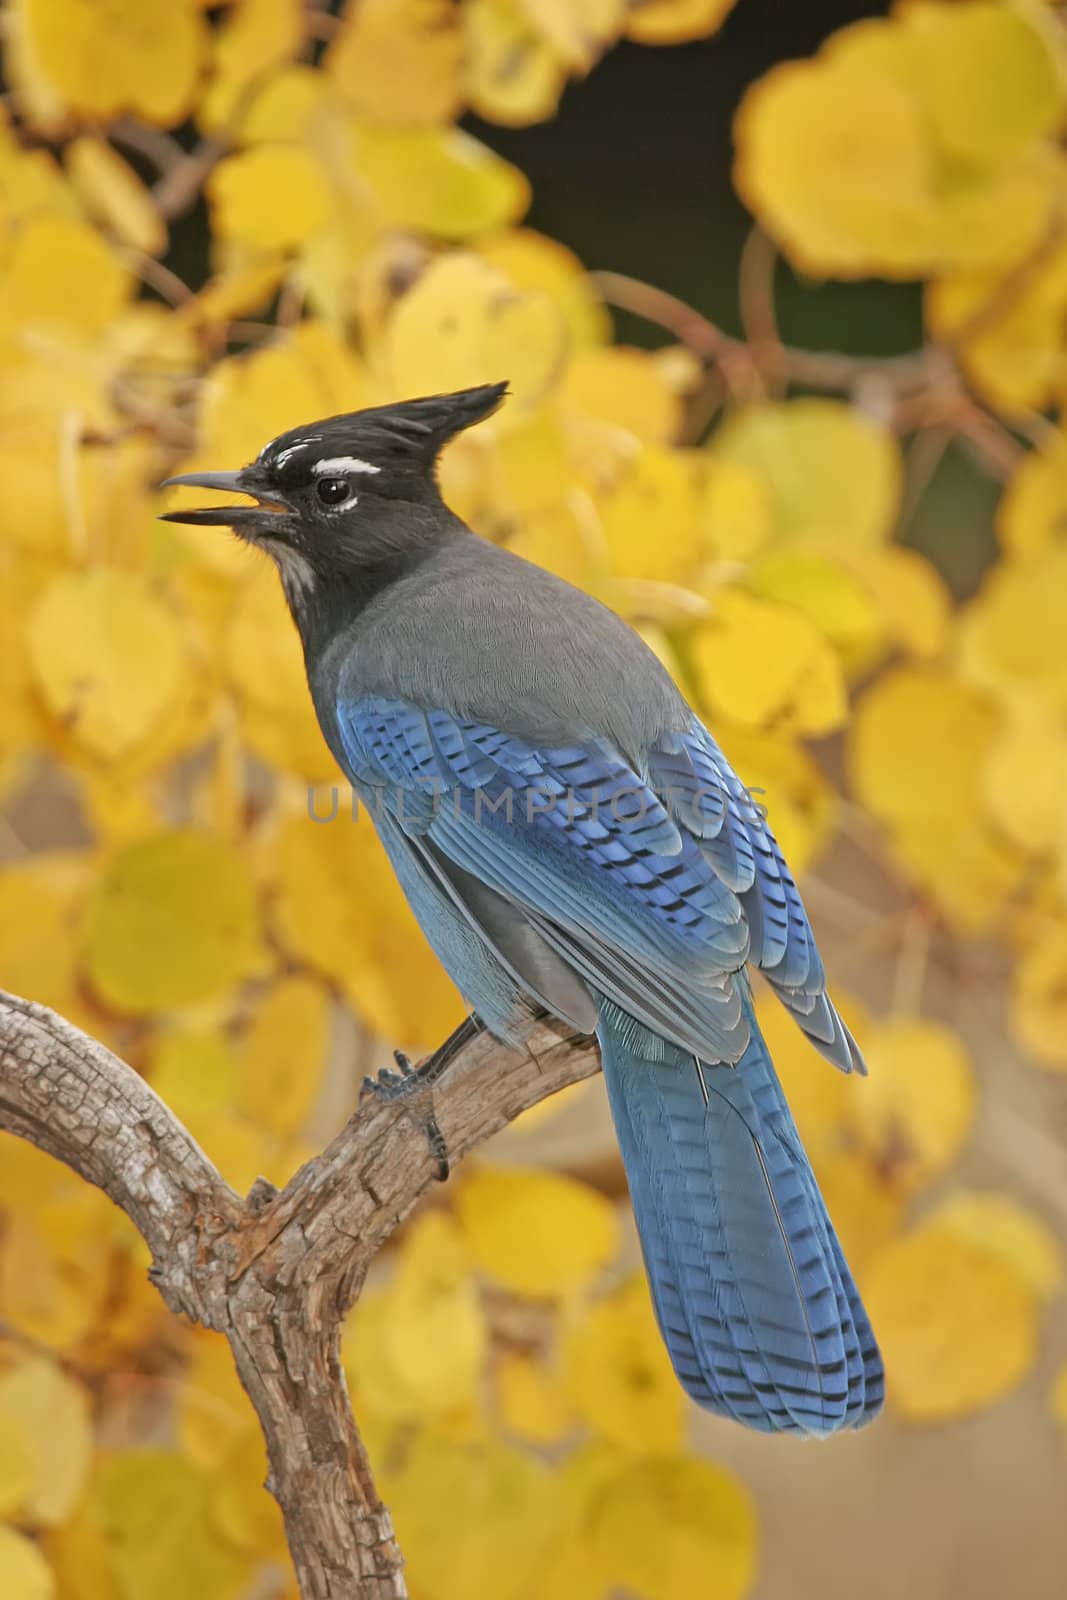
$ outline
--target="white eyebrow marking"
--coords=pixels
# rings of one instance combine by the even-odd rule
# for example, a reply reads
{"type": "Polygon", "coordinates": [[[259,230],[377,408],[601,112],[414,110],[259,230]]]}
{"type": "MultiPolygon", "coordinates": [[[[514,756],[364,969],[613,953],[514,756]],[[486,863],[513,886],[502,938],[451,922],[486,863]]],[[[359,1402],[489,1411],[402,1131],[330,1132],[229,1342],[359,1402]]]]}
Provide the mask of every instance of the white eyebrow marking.
{"type": "Polygon", "coordinates": [[[350,472],[376,474],[381,471],[380,467],[358,458],[350,456],[340,456],[315,462],[311,470],[315,477],[330,475],[343,475],[350,472]]]}

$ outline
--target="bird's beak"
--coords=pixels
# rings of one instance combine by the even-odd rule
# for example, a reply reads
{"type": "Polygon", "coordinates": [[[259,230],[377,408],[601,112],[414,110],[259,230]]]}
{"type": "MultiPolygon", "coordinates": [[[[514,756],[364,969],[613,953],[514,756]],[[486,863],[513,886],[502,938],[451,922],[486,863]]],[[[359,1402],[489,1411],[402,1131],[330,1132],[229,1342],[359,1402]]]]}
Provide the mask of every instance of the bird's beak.
{"type": "Polygon", "coordinates": [[[265,483],[254,466],[235,471],[208,472],[182,474],[166,479],[160,487],[181,486],[246,495],[256,501],[254,505],[239,504],[207,507],[195,507],[162,513],[159,519],[188,524],[229,526],[236,529],[253,522],[261,527],[265,511],[269,517],[293,509],[276,490],[265,483]]]}

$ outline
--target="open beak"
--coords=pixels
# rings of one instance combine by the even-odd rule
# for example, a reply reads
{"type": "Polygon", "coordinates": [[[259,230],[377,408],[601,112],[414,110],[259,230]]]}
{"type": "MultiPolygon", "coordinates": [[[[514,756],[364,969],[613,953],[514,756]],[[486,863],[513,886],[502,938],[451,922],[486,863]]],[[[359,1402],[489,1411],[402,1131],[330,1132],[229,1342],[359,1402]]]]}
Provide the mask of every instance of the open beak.
{"type": "Polygon", "coordinates": [[[166,479],[160,487],[181,486],[246,495],[256,501],[254,505],[239,504],[174,510],[160,514],[160,520],[199,525],[221,525],[239,529],[250,522],[262,526],[264,513],[277,514],[293,509],[274,489],[258,481],[259,476],[254,467],[247,467],[237,471],[208,472],[182,474],[166,479]]]}

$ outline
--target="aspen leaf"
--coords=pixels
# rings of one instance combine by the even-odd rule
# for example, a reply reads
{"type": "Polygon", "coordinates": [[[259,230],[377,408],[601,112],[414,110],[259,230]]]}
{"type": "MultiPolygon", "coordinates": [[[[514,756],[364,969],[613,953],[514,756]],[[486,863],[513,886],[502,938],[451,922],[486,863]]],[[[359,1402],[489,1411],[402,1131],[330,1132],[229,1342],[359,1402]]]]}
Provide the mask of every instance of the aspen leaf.
{"type": "Polygon", "coordinates": [[[0,1376],[0,1437],[6,1441],[10,1430],[31,1444],[32,1473],[18,1504],[19,1520],[40,1527],[57,1525],[72,1511],[86,1483],[92,1450],[92,1435],[87,1392],[49,1360],[33,1355],[0,1376]]]}
{"type": "MultiPolygon", "coordinates": [[[[822,1071],[818,1055],[775,996],[762,992],[757,999],[756,1012],[760,1028],[779,1076],[804,1145],[817,1171],[821,1169],[823,1158],[835,1154],[844,1143],[850,1115],[849,1106],[855,1084],[842,1074],[822,1071]]],[[[866,1018],[857,1013],[855,1004],[835,990],[835,1001],[863,1049],[866,1037],[866,1018]]]]}
{"type": "Polygon", "coordinates": [[[119,852],[95,888],[87,907],[83,938],[83,954],[87,972],[97,992],[113,1007],[135,1015],[219,996],[254,970],[260,959],[256,895],[246,858],[227,842],[204,832],[180,829],[138,842],[119,852]]]}
{"type": "Polygon", "coordinates": [[[705,529],[697,514],[697,484],[693,466],[681,453],[652,445],[638,453],[610,492],[599,503],[606,553],[614,574],[622,578],[645,578],[654,574],[664,581],[681,583],[699,573],[702,558],[708,554],[705,529]]]}
{"type": "Polygon", "coordinates": [[[450,121],[460,112],[462,43],[459,16],[447,0],[368,0],[348,10],[327,54],[326,70],[360,115],[384,123],[418,124],[450,121]]]}
{"type": "Polygon", "coordinates": [[[647,1600],[676,1600],[680,1594],[699,1594],[710,1600],[740,1600],[750,1590],[756,1571],[756,1515],[748,1493],[731,1473],[706,1461],[653,1454],[630,1461],[602,1487],[592,1514],[589,1535],[596,1553],[598,1567],[609,1587],[624,1587],[647,1600]]]}
{"type": "Polygon", "coordinates": [[[815,538],[844,544],[877,544],[889,535],[899,500],[901,475],[898,447],[889,431],[839,400],[800,399],[738,411],[716,432],[711,447],[713,460],[747,468],[761,479],[770,494],[776,532],[787,539],[815,538]]]}
{"type": "Polygon", "coordinates": [[[109,1279],[113,1250],[110,1207],[96,1191],[63,1190],[7,1218],[3,1250],[0,1254],[0,1300],[6,1318],[23,1333],[54,1350],[68,1350],[89,1333],[103,1309],[110,1290],[109,1279]]]}
{"type": "Polygon", "coordinates": [[[1008,1195],[989,1191],[962,1190],[954,1193],[936,1208],[929,1220],[956,1232],[960,1237],[1000,1256],[1005,1264],[1024,1278],[1043,1300],[1051,1300],[1062,1286],[1064,1277],[1063,1255],[1055,1235],[1041,1219],[1008,1195]]]}
{"type": "Polygon", "coordinates": [[[217,1470],[210,1492],[211,1517],[214,1527],[237,1550],[256,1558],[257,1563],[269,1558],[280,1565],[288,1561],[288,1553],[280,1507],[265,1485],[270,1472],[263,1436],[255,1422],[249,1418],[244,1432],[234,1441],[217,1470]]]}
{"type": "MultiPolygon", "coordinates": [[[[208,131],[225,130],[250,93],[268,74],[295,54],[303,39],[303,19],[300,0],[238,0],[228,8],[222,24],[212,32],[211,79],[198,107],[197,120],[208,131]]],[[[285,136],[277,127],[272,136],[277,139],[285,136]]]]}
{"type": "Polygon", "coordinates": [[[775,512],[769,486],[757,471],[741,463],[709,457],[699,489],[699,515],[706,526],[708,546],[717,560],[745,562],[771,538],[774,530],[775,512]]]}
{"type": "Polygon", "coordinates": [[[0,1522],[18,1512],[26,1496],[32,1490],[35,1473],[35,1454],[32,1430],[22,1421],[5,1415],[0,1407],[0,1416],[4,1429],[4,1447],[0,1455],[0,1522]]]}
{"type": "Polygon", "coordinates": [[[158,1449],[134,1449],[115,1453],[103,1462],[94,1480],[95,1499],[115,1553],[116,1566],[128,1594],[151,1595],[157,1600],[176,1600],[192,1592],[225,1600],[235,1600],[247,1578],[245,1559],[217,1534],[211,1518],[211,1481],[187,1461],[158,1449]]]}
{"type": "Polygon", "coordinates": [[[231,615],[223,646],[228,674],[242,701],[241,729],[246,742],[261,758],[276,767],[297,773],[314,783],[324,782],[337,773],[336,764],[323,738],[312,705],[300,639],[292,623],[273,562],[262,561],[241,590],[231,615]]]}
{"type": "Polygon", "coordinates": [[[561,1297],[588,1284],[614,1256],[618,1248],[618,1223],[613,1207],[593,1189],[561,1174],[520,1168],[480,1167],[468,1176],[457,1193],[457,1212],[477,1266],[503,1287],[531,1296],[561,1297]]]}
{"type": "Polygon", "coordinates": [[[904,666],[883,676],[859,703],[851,731],[849,754],[852,780],[858,796],[873,814],[893,823],[916,828],[940,818],[958,816],[963,799],[976,794],[997,726],[996,713],[984,696],[940,670],[904,666]]]}
{"type": "Polygon", "coordinates": [[[45,112],[39,119],[47,126],[58,121],[62,105],[89,118],[104,119],[129,111],[166,126],[180,121],[191,105],[205,32],[192,0],[114,0],[105,8],[75,0],[20,0],[14,11],[19,40],[17,76],[32,106],[45,112]]]}
{"type": "Polygon", "coordinates": [[[624,27],[625,35],[639,44],[664,45],[683,43],[702,38],[715,31],[733,8],[737,0],[636,0],[628,11],[624,27]]]}
{"type": "Polygon", "coordinates": [[[387,1491],[414,1591],[430,1600],[449,1600],[456,1595],[492,1594],[495,1600],[517,1600],[529,1593],[552,1547],[559,1511],[557,1492],[549,1468],[531,1456],[492,1440],[459,1444],[425,1434],[417,1438],[400,1470],[388,1476],[387,1491]],[[448,1494],[441,1493],[441,1484],[448,1484],[448,1494]]]}
{"type": "Polygon", "coordinates": [[[1067,1071],[1067,925],[1061,924],[1043,931],[1043,936],[1025,949],[1015,970],[1013,981],[1013,1012],[1015,1029],[1023,1045],[1044,1065],[1060,1071],[1067,1071]]]}
{"type": "Polygon", "coordinates": [[[458,1023],[463,1013],[459,997],[423,938],[367,819],[352,823],[347,793],[332,821],[312,822],[305,810],[281,820],[267,856],[266,871],[275,888],[272,916],[274,930],[283,948],[341,986],[356,1012],[374,1032],[407,1047],[433,1047],[458,1023]]]}
{"type": "Polygon", "coordinates": [[[1062,594],[1067,591],[1067,543],[1057,543],[1026,560],[997,565],[962,617],[958,636],[961,668],[965,676],[1009,700],[1021,689],[1039,690],[1062,712],[1067,712],[1067,659],[1062,648],[1062,594]]]}
{"type": "Polygon", "coordinates": [[[646,442],[668,444],[674,439],[679,429],[682,416],[681,396],[663,362],[648,352],[617,345],[577,353],[569,366],[560,390],[561,401],[566,406],[579,408],[631,432],[646,442]]]}
{"type": "Polygon", "coordinates": [[[994,1249],[933,1217],[888,1245],[872,1264],[865,1278],[864,1298],[884,1354],[890,1399],[908,1422],[932,1422],[970,1414],[997,1402],[1013,1390],[1031,1367],[1036,1355],[1038,1296],[1028,1278],[994,1249]]]}
{"type": "Polygon", "coordinates": [[[103,139],[85,134],[66,147],[65,158],[72,182],[89,212],[125,244],[148,255],[162,255],[167,247],[167,228],[144,185],[126,161],[103,139]]]}
{"type": "Polygon", "coordinates": [[[16,237],[0,280],[0,329],[9,332],[22,331],[26,325],[66,328],[91,336],[100,334],[117,318],[129,295],[130,275],[97,232],[83,222],[68,217],[43,215],[30,220],[16,237]]]}
{"type": "Polygon", "coordinates": [[[178,621],[141,574],[103,567],[86,573],[70,573],[56,579],[42,595],[27,621],[27,643],[35,680],[52,714],[61,719],[85,747],[101,758],[115,758],[145,739],[178,694],[184,647],[178,621]]]}
{"type": "Polygon", "coordinates": [[[292,1134],[302,1127],[316,1099],[324,1070],[329,1039],[330,1001],[323,987],[307,977],[285,977],[264,994],[236,1056],[234,1084],[234,1105],[240,1113],[269,1132],[280,1136],[292,1134]]]}
{"type": "Polygon", "coordinates": [[[566,324],[572,345],[577,350],[604,345],[611,337],[610,315],[593,289],[582,264],[572,251],[554,239],[528,228],[508,228],[479,239],[474,246],[479,256],[504,274],[513,287],[521,291],[543,291],[554,301],[566,324]]]}
{"type": "Polygon", "coordinates": [[[686,1403],[658,1329],[644,1277],[634,1277],[621,1289],[577,1313],[563,1341],[563,1378],[566,1394],[576,1415],[612,1444],[626,1450],[671,1452],[681,1447],[686,1403]]]}
{"type": "Polygon", "coordinates": [[[716,595],[713,615],[693,636],[692,653],[703,696],[713,710],[748,728],[780,727],[811,734],[826,734],[842,724],[847,714],[847,697],[840,666],[828,642],[800,612],[736,590],[722,590],[716,595]]]}
{"type": "Polygon", "coordinates": [[[1026,453],[1006,487],[997,508],[997,531],[1004,550],[1011,556],[1026,557],[1038,554],[1048,546],[1067,538],[1067,437],[1058,432],[1039,447],[1026,453]]]}
{"type": "Polygon", "coordinates": [[[178,1442],[183,1453],[196,1467],[210,1471],[219,1468],[233,1449],[238,1446],[249,1426],[249,1402],[238,1377],[230,1348],[224,1337],[208,1330],[197,1329],[193,1336],[191,1354],[180,1391],[176,1417],[178,1442]]]}
{"type": "Polygon", "coordinates": [[[332,206],[328,184],[315,160],[303,150],[292,146],[263,144],[227,157],[212,172],[206,185],[216,235],[266,252],[294,248],[304,243],[329,221],[332,206]]]}
{"type": "Polygon", "coordinates": [[[523,1440],[536,1445],[553,1444],[564,1438],[574,1425],[574,1416],[564,1396],[559,1378],[536,1359],[519,1351],[504,1350],[497,1359],[493,1373],[496,1407],[503,1427],[523,1440]]]}
{"type": "Polygon", "coordinates": [[[518,294],[501,274],[474,256],[456,253],[434,262],[397,304],[390,319],[384,344],[392,386],[402,394],[443,392],[494,381],[506,373],[513,396],[505,424],[515,422],[540,399],[561,368],[565,349],[565,330],[559,312],[545,293],[518,294]]]}
{"type": "Polygon", "coordinates": [[[77,996],[77,965],[76,918],[91,875],[90,864],[74,855],[42,853],[26,861],[5,866],[0,873],[0,971],[9,990],[50,1007],[71,1018],[87,1021],[84,1004],[77,996]]]}
{"type": "Polygon", "coordinates": [[[869,654],[877,648],[882,632],[880,615],[873,597],[845,566],[813,551],[785,549],[767,554],[758,561],[749,577],[749,583],[754,593],[793,607],[804,614],[847,661],[869,654]]]}
{"type": "Polygon", "coordinates": [[[959,1153],[972,1128],[976,1106],[976,1086],[972,1067],[961,1042],[944,1026],[924,1020],[901,1019],[873,1023],[864,1036],[864,1050],[870,1077],[848,1097],[853,1124],[873,1165],[889,1170],[893,1180],[911,1189],[929,1182],[947,1168],[959,1153]]]}
{"type": "Polygon", "coordinates": [[[984,796],[989,815],[1011,840],[1026,851],[1054,851],[1067,830],[1067,738],[1059,720],[1039,699],[1019,702],[991,747],[983,775],[984,796]]]}
{"type": "Polygon", "coordinates": [[[0,1585],[6,1600],[56,1600],[57,1593],[55,1577],[49,1565],[35,1544],[12,1528],[0,1523],[0,1585]]]}
{"type": "Polygon", "coordinates": [[[529,206],[530,190],[524,174],[459,129],[407,129],[366,126],[360,129],[355,150],[356,167],[372,187],[389,223],[457,241],[519,220],[529,206]]]}
{"type": "Polygon", "coordinates": [[[461,10],[465,49],[465,88],[472,110],[489,121],[508,126],[525,126],[548,118],[555,110],[567,78],[567,69],[543,35],[536,30],[520,0],[468,0],[461,10]]]}

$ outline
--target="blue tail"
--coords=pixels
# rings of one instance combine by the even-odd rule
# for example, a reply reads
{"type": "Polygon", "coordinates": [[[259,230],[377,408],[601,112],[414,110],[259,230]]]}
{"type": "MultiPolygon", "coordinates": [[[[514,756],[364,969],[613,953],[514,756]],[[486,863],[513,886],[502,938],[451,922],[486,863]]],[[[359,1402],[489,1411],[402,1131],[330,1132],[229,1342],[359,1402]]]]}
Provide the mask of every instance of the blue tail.
{"type": "Polygon", "coordinates": [[[699,1404],[759,1430],[821,1435],[864,1424],[880,1411],[885,1387],[879,1350],[749,1004],[750,1042],[737,1065],[708,1065],[654,1034],[605,1000],[597,1029],[607,1086],[660,1327],[681,1383],[699,1404]]]}

